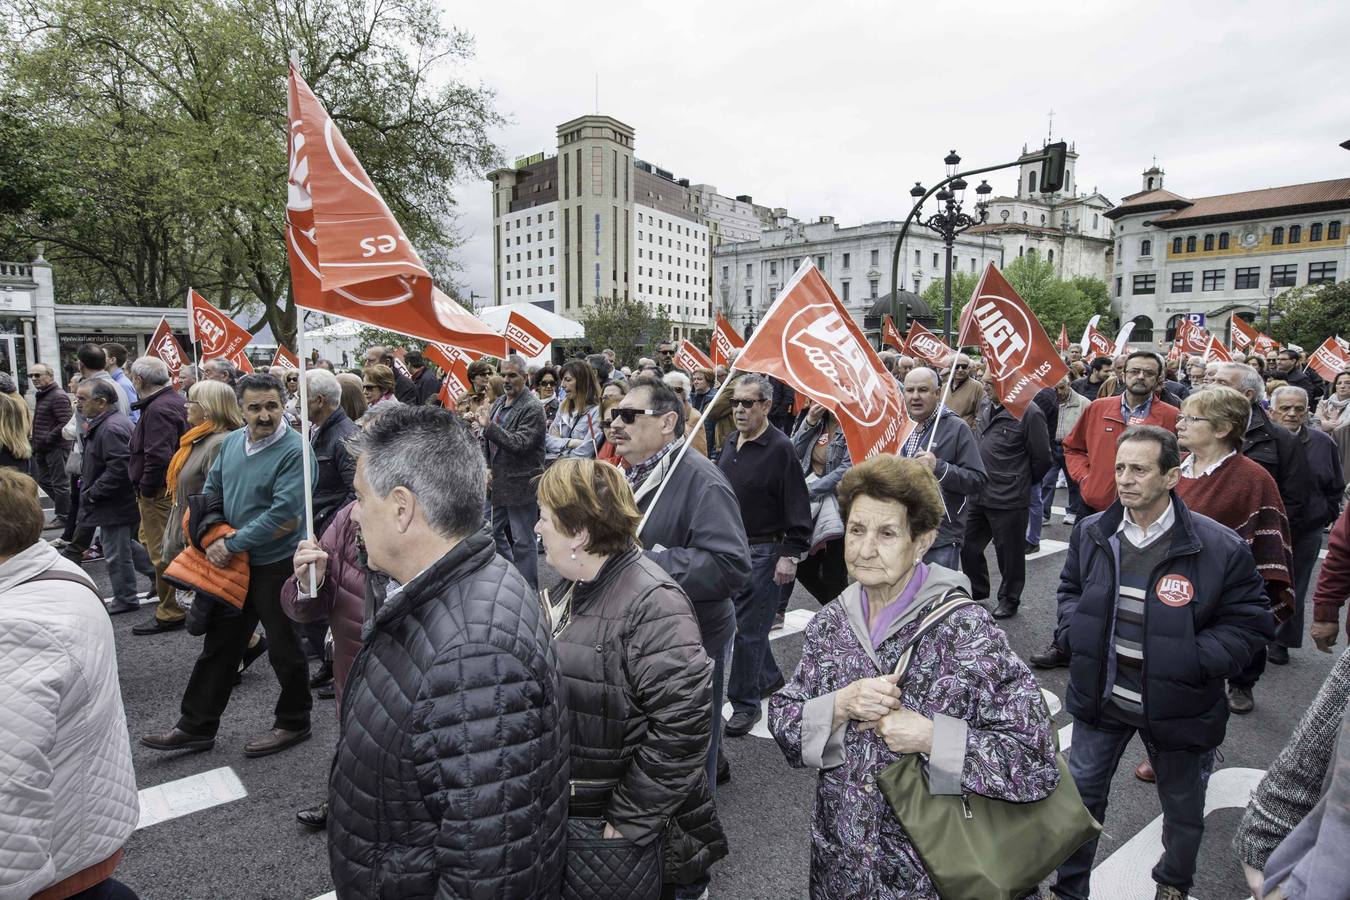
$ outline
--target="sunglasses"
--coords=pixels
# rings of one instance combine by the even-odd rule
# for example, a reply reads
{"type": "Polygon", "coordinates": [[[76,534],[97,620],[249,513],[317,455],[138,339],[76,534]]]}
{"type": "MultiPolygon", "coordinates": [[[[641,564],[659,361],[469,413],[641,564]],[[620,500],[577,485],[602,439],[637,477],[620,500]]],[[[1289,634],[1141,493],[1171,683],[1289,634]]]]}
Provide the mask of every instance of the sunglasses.
{"type": "Polygon", "coordinates": [[[766,401],[751,399],[732,399],[731,404],[734,408],[748,409],[759,403],[766,401]]]}
{"type": "Polygon", "coordinates": [[[540,386],[546,386],[550,387],[555,386],[556,382],[552,380],[544,380],[540,382],[540,386]]]}
{"type": "Polygon", "coordinates": [[[611,426],[621,419],[625,424],[630,425],[634,424],[638,416],[654,416],[660,414],[655,410],[647,409],[625,408],[613,408],[610,414],[610,422],[611,426]]]}
{"type": "Polygon", "coordinates": [[[362,386],[363,390],[378,390],[380,386],[373,384],[363,384],[362,386]]]}
{"type": "Polygon", "coordinates": [[[957,370],[968,370],[970,366],[966,365],[958,365],[954,367],[957,370]]]}

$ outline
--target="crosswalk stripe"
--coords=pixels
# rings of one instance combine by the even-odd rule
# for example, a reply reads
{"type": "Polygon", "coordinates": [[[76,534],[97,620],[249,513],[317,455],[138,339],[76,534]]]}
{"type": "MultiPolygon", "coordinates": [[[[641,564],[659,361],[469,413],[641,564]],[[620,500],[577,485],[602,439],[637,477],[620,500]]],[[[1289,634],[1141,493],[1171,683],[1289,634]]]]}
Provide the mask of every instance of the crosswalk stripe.
{"type": "Polygon", "coordinates": [[[1026,561],[1030,561],[1053,555],[1064,551],[1068,549],[1069,544],[1066,542],[1043,538],[1040,540],[1040,550],[1025,557],[1026,561]]]}
{"type": "Polygon", "coordinates": [[[136,829],[145,828],[176,818],[244,798],[248,792],[233,769],[229,767],[221,767],[139,791],[140,819],[136,829]]]}

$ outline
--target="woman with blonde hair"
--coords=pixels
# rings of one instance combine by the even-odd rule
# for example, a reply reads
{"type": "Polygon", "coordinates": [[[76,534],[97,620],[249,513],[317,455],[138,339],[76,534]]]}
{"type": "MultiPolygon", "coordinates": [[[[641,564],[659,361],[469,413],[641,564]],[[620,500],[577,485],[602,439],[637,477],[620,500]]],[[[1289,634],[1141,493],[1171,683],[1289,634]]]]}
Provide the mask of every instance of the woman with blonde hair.
{"type": "Polygon", "coordinates": [[[32,452],[29,436],[31,429],[31,415],[25,401],[16,394],[0,393],[0,466],[16,469],[26,474],[30,472],[32,452]]]}
{"type": "MultiPolygon", "coordinates": [[[[650,885],[687,885],[698,880],[728,850],[711,799],[705,765],[711,733],[712,662],[703,650],[700,628],[687,595],[661,567],[645,557],[636,539],[640,515],[625,476],[616,468],[588,459],[561,459],[543,473],[537,489],[540,517],[536,529],[548,560],[565,580],[543,596],[551,615],[564,692],[569,709],[590,711],[573,717],[571,737],[571,786],[568,856],[588,852],[623,853],[627,877],[640,869],[650,885]]],[[[583,892],[595,885],[568,885],[583,892]]]]}
{"type": "Polygon", "coordinates": [[[365,367],[362,374],[363,380],[362,387],[363,393],[368,405],[367,416],[383,406],[400,404],[395,395],[396,380],[392,368],[382,364],[365,367]]]}
{"type": "Polygon", "coordinates": [[[358,423],[368,410],[368,405],[364,395],[362,378],[354,373],[344,372],[336,375],[341,389],[340,404],[343,410],[352,421],[358,423]]]}

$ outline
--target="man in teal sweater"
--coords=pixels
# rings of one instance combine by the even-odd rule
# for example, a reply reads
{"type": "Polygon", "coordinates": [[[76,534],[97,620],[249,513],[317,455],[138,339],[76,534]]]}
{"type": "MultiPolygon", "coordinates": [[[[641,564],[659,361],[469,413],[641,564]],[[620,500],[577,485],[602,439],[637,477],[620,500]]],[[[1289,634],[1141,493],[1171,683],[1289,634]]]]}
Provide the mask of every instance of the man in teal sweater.
{"type": "Polygon", "coordinates": [[[308,451],[307,442],[284,422],[284,386],[271,374],[251,374],[239,380],[237,387],[246,426],[227,437],[208,475],[203,492],[222,503],[224,517],[236,530],[232,536],[207,546],[207,559],[218,568],[228,565],[235,553],[248,553],[250,582],[241,614],[213,618],[183,697],[179,723],[166,733],[142,737],[143,745],[160,750],[205,750],[213,746],[219,720],[230,699],[237,669],[256,625],[261,621],[266,634],[269,659],[281,686],[272,730],[245,745],[246,756],[264,756],[289,748],[309,737],[312,699],[308,687],[309,672],[304,653],[279,601],[282,586],[291,573],[291,559],[304,531],[303,453],[308,451]]]}

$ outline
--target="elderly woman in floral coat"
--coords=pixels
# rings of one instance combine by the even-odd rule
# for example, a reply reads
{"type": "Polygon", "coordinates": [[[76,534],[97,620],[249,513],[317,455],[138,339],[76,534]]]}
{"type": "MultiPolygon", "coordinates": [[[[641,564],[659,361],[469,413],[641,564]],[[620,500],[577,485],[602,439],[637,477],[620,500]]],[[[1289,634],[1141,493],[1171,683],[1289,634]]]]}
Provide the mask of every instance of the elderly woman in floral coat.
{"type": "Polygon", "coordinates": [[[968,579],[956,572],[920,561],[935,535],[943,511],[937,482],[922,460],[877,456],[848,471],[837,489],[845,525],[845,560],[856,583],[818,613],[808,628],[800,664],[792,680],[769,701],[769,726],[790,764],[820,769],[812,827],[811,896],[815,898],[937,898],[937,893],[915,849],[876,784],[876,775],[906,752],[928,756],[930,784],[936,792],[969,792],[1013,802],[1046,798],[1059,781],[1050,723],[1037,683],[985,609],[975,604],[958,608],[917,643],[902,683],[893,672],[926,611],[953,591],[969,592],[968,579]]]}

